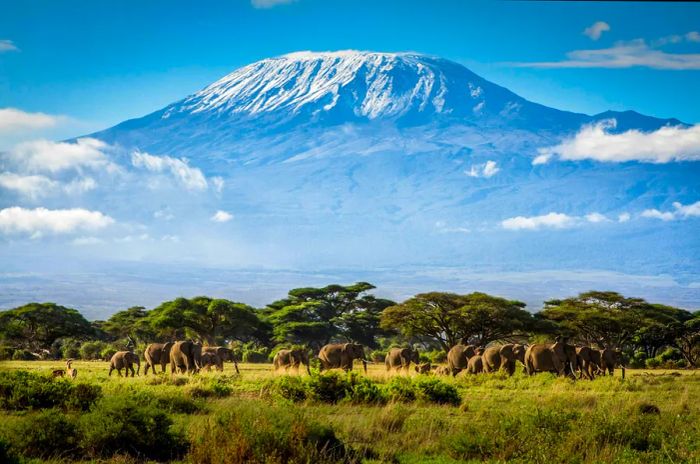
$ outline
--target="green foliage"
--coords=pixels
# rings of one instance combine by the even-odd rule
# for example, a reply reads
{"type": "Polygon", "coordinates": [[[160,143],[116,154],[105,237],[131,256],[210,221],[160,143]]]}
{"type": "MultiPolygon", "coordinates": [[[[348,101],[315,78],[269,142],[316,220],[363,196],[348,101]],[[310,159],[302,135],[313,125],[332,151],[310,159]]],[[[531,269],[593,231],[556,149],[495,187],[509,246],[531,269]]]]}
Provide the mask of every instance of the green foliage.
{"type": "Polygon", "coordinates": [[[62,379],[53,379],[49,377],[24,371],[6,371],[0,373],[0,409],[17,410],[47,408],[79,409],[86,410],[100,398],[102,393],[100,386],[91,384],[75,383],[62,379]]]}
{"type": "Polygon", "coordinates": [[[461,401],[460,394],[455,386],[433,377],[419,377],[414,383],[416,394],[416,398],[423,401],[441,404],[459,405],[461,401]]]}
{"type": "Polygon", "coordinates": [[[102,359],[101,353],[109,346],[105,342],[99,341],[89,341],[84,343],[80,345],[79,353],[80,359],[87,360],[97,360],[102,359]]]}
{"type": "Polygon", "coordinates": [[[310,397],[318,401],[329,403],[335,403],[351,395],[352,388],[347,376],[336,372],[329,372],[312,376],[307,383],[310,390],[310,397]]]}
{"type": "Polygon", "coordinates": [[[256,363],[265,363],[270,362],[271,352],[269,348],[253,343],[247,343],[243,345],[242,352],[242,358],[243,362],[256,363]]]}
{"type": "Polygon", "coordinates": [[[388,396],[391,401],[400,402],[413,402],[416,398],[416,393],[412,379],[405,377],[393,377],[386,386],[388,396]]]}
{"type": "Polygon", "coordinates": [[[48,347],[58,338],[68,336],[84,338],[94,335],[94,330],[90,324],[77,310],[68,308],[51,303],[31,303],[20,307],[0,312],[0,338],[7,341],[16,346],[21,346],[31,350],[48,347]]]}
{"type": "Polygon", "coordinates": [[[264,311],[265,317],[273,328],[273,340],[278,343],[291,343],[312,346],[318,348],[334,339],[351,340],[372,347],[376,346],[375,336],[386,333],[379,328],[380,312],[394,303],[364,293],[376,287],[364,281],[349,286],[331,285],[321,288],[300,288],[291,290],[287,298],[271,303],[264,311]]]}
{"type": "Polygon", "coordinates": [[[274,380],[271,385],[273,391],[283,398],[295,402],[301,402],[307,399],[309,393],[308,388],[304,380],[298,376],[291,376],[287,375],[274,380]]]}
{"type": "Polygon", "coordinates": [[[465,296],[451,293],[431,292],[417,295],[401,304],[386,308],[382,314],[382,327],[399,329],[404,336],[426,338],[439,344],[446,353],[453,346],[463,340],[480,345],[484,345],[491,341],[502,339],[516,334],[525,333],[532,328],[534,321],[531,314],[523,309],[526,305],[521,302],[504,299],[477,292],[465,296]]]}
{"type": "Polygon", "coordinates": [[[108,457],[117,454],[126,454],[154,460],[167,460],[182,456],[186,450],[186,439],[171,429],[172,421],[169,416],[152,405],[143,406],[126,396],[117,396],[101,399],[89,412],[80,417],[79,424],[81,435],[81,447],[87,455],[93,458],[108,457]]]}
{"type": "Polygon", "coordinates": [[[37,358],[30,352],[26,350],[20,349],[13,351],[12,358],[12,360],[33,360],[37,358]]]}
{"type": "Polygon", "coordinates": [[[11,438],[11,450],[15,454],[31,458],[43,458],[56,457],[73,450],[77,447],[79,441],[77,428],[74,420],[59,410],[53,409],[48,409],[25,416],[22,420],[6,426],[2,433],[11,438]]]}
{"type": "Polygon", "coordinates": [[[5,440],[0,437],[0,462],[7,464],[18,464],[19,462],[16,456],[12,453],[10,444],[9,440],[5,440]]]}
{"type": "Polygon", "coordinates": [[[349,461],[350,451],[335,434],[332,428],[310,420],[299,410],[291,410],[285,407],[264,405],[256,402],[250,403],[238,403],[228,411],[218,414],[214,420],[206,423],[194,441],[189,456],[190,461],[204,464],[219,463],[237,464],[242,463],[259,464],[278,463],[309,463],[328,464],[349,461]]]}

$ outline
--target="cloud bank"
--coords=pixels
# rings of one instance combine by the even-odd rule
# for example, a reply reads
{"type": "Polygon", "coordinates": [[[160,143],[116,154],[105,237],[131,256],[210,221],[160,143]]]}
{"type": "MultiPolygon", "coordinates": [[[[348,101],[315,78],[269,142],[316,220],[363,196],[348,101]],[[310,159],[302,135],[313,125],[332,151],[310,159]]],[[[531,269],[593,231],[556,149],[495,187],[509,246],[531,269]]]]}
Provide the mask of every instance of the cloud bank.
{"type": "Polygon", "coordinates": [[[233,219],[233,215],[225,211],[221,210],[218,210],[211,218],[212,221],[222,223],[227,222],[233,219]]]}
{"type": "Polygon", "coordinates": [[[208,184],[206,178],[200,169],[190,166],[188,160],[184,158],[180,159],[167,156],[158,156],[136,151],[132,155],[132,166],[142,168],[152,172],[168,173],[189,190],[203,190],[207,188],[208,184]]]}
{"type": "Polygon", "coordinates": [[[554,155],[563,160],[582,160],[589,159],[604,162],[620,162],[635,161],[653,163],[666,163],[674,161],[700,161],[700,125],[688,127],[678,126],[666,126],[652,132],[642,132],[638,130],[631,130],[616,134],[609,131],[616,126],[615,120],[607,120],[591,125],[584,126],[577,134],[555,146],[542,148],[538,150],[539,155],[532,161],[534,165],[543,164],[549,161],[554,155]]]}
{"type": "Polygon", "coordinates": [[[0,53],[14,51],[19,51],[19,48],[15,45],[13,41],[8,39],[0,39],[0,53]]]}
{"type": "Polygon", "coordinates": [[[91,231],[104,228],[115,222],[112,218],[98,211],[92,211],[80,208],[50,210],[45,208],[27,209],[16,206],[0,210],[0,233],[9,235],[14,234],[29,234],[36,238],[44,233],[63,234],[79,231],[91,231]]]}
{"type": "Polygon", "coordinates": [[[41,129],[53,127],[67,118],[60,116],[49,115],[42,112],[32,113],[13,108],[0,108],[0,134],[20,131],[41,129]]]}
{"type": "Polygon", "coordinates": [[[501,170],[497,166],[496,162],[492,160],[488,160],[486,163],[482,164],[473,165],[468,171],[465,171],[465,174],[471,177],[481,178],[490,178],[496,174],[501,170]]]}
{"type": "Polygon", "coordinates": [[[9,160],[25,172],[49,172],[54,173],[71,169],[90,168],[94,169],[103,168],[115,168],[104,152],[109,146],[102,141],[92,138],[80,138],[75,143],[63,142],[54,142],[42,140],[21,143],[9,152],[9,160]]]}

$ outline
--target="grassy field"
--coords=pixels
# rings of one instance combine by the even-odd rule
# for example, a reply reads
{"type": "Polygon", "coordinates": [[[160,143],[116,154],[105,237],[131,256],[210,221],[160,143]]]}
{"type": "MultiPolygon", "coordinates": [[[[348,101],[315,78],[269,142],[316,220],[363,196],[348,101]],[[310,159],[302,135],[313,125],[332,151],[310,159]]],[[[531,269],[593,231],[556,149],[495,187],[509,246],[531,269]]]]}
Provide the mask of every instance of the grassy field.
{"type": "MultiPolygon", "coordinates": [[[[99,385],[103,394],[91,411],[53,410],[53,416],[65,417],[65,424],[55,428],[77,427],[76,438],[60,452],[52,452],[50,439],[35,453],[33,444],[16,444],[18,437],[53,421],[36,410],[0,410],[0,436],[12,450],[24,449],[29,456],[65,462],[80,458],[118,462],[173,459],[188,462],[437,462],[622,462],[655,463],[700,462],[700,374],[693,371],[627,370],[627,378],[601,377],[593,381],[574,381],[545,374],[528,377],[519,372],[511,378],[501,374],[439,378],[445,384],[456,388],[460,398],[457,404],[439,404],[424,396],[401,400],[390,394],[395,386],[419,384],[422,380],[414,373],[401,383],[385,373],[383,366],[371,365],[367,376],[371,381],[354,388],[361,393],[332,404],[312,395],[305,399],[288,394],[300,388],[321,388],[304,374],[301,381],[273,373],[269,364],[241,364],[239,376],[228,363],[223,373],[213,372],[193,376],[143,375],[133,378],[107,377],[107,362],[74,362],[79,378],[72,382],[99,385]],[[95,438],[96,431],[111,427],[100,422],[102,416],[119,418],[129,414],[128,409],[166,412],[166,425],[174,441],[146,443],[142,446],[183,447],[179,452],[156,457],[113,444],[103,436],[95,438]]],[[[35,362],[0,361],[0,371],[23,370],[46,374],[62,366],[60,362],[35,362]]]]}

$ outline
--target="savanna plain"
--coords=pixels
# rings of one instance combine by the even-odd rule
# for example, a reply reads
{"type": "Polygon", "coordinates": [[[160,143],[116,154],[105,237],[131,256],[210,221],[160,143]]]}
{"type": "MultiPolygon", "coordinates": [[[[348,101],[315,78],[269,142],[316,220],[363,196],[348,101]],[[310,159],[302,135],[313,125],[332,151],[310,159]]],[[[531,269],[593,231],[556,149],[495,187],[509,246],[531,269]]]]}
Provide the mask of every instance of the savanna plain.
{"type": "Polygon", "coordinates": [[[700,377],[695,370],[628,369],[624,380],[617,369],[614,376],[599,376],[592,380],[575,380],[546,373],[526,376],[520,364],[511,378],[505,372],[471,375],[462,372],[454,378],[413,372],[388,374],[382,364],[370,364],[366,375],[358,363],[349,375],[341,371],[323,372],[274,372],[270,364],[239,363],[240,375],[229,362],[222,372],[213,371],[190,375],[152,374],[130,377],[108,376],[109,364],[101,361],[74,361],[77,379],[52,379],[51,370],[62,367],[58,361],[0,361],[0,462],[85,462],[306,463],[354,462],[375,463],[550,462],[689,463],[700,462],[700,377]]]}

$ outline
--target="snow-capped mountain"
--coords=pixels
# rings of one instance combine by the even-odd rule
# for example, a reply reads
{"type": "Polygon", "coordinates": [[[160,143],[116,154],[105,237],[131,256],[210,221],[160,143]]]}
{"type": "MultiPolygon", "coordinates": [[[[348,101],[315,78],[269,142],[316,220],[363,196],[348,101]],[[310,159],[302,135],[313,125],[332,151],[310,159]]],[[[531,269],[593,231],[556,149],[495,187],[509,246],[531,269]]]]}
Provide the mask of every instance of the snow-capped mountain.
{"type": "MultiPolygon", "coordinates": [[[[417,54],[344,51],[323,53],[301,52],[263,60],[239,69],[194,94],[150,114],[91,135],[110,157],[111,170],[98,179],[87,193],[64,197],[58,206],[97,209],[115,220],[110,230],[128,229],[127,237],[84,237],[80,243],[87,260],[92,254],[160,263],[169,255],[187,262],[185,268],[208,267],[316,270],[343,269],[324,280],[370,279],[375,282],[405,280],[409,295],[416,289],[485,290],[530,301],[595,288],[611,288],[642,296],[667,292],[666,302],[700,299],[700,241],[694,204],[700,200],[700,162],[603,162],[592,158],[539,160],[548,150],[605,120],[589,137],[634,131],[630,141],[662,128],[687,128],[680,120],[655,118],[630,111],[588,115],[562,111],[531,102],[449,60],[417,54]]],[[[175,288],[200,280],[199,274],[184,272],[168,279],[175,288]]],[[[4,191],[0,207],[16,204],[4,191]]],[[[58,244],[53,252],[62,257],[66,248],[58,244]]]]}

